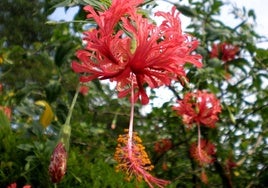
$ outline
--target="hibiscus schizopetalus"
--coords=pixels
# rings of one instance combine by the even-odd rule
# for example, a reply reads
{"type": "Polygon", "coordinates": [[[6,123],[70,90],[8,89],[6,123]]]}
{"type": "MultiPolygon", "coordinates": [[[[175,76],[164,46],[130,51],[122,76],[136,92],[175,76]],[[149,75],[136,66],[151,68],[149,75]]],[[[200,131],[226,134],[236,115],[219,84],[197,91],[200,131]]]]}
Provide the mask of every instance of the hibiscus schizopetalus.
{"type": "Polygon", "coordinates": [[[171,149],[173,144],[171,139],[162,139],[160,140],[154,144],[154,151],[159,154],[162,154],[166,152],[171,149]]]}
{"type": "MultiPolygon", "coordinates": [[[[221,106],[219,101],[214,94],[209,93],[205,91],[198,91],[194,92],[190,92],[186,94],[182,100],[178,100],[178,106],[173,107],[177,114],[182,116],[182,121],[188,128],[192,128],[195,124],[198,129],[198,142],[191,145],[190,152],[191,157],[198,162],[199,165],[202,166],[213,163],[215,159],[213,156],[216,154],[216,150],[215,146],[206,139],[201,139],[201,130],[200,126],[204,126],[208,128],[215,128],[215,125],[219,118],[218,116],[221,111],[221,106]]],[[[207,183],[208,181],[207,176],[203,170],[200,176],[202,182],[207,183]]]]}
{"type": "Polygon", "coordinates": [[[198,162],[199,166],[201,166],[202,167],[200,175],[200,179],[203,183],[207,184],[208,182],[208,178],[204,168],[202,168],[206,165],[211,164],[215,161],[216,148],[215,145],[207,140],[203,139],[199,139],[198,142],[199,143],[192,143],[190,149],[190,155],[194,160],[198,162]]]}
{"type": "Polygon", "coordinates": [[[228,62],[234,60],[239,53],[240,50],[239,47],[225,42],[221,43],[212,45],[212,49],[210,53],[210,58],[217,58],[221,60],[224,64],[225,70],[226,71],[225,76],[226,79],[229,80],[231,75],[232,74],[228,73],[228,62]]]}
{"type": "Polygon", "coordinates": [[[96,11],[92,6],[87,6],[83,9],[88,12],[87,18],[92,19],[96,22],[97,28],[86,31],[83,39],[86,43],[85,47],[77,51],[77,57],[79,61],[72,62],[72,69],[77,73],[81,73],[80,78],[80,82],[88,82],[97,79],[103,80],[107,79],[116,83],[116,87],[119,97],[124,97],[130,94],[131,108],[128,134],[119,136],[115,157],[118,163],[117,169],[124,170],[130,180],[133,175],[139,180],[144,179],[150,187],[156,186],[163,187],[169,183],[169,181],[158,179],[149,174],[153,167],[145,151],[137,134],[133,132],[134,120],[134,103],[140,99],[142,104],[147,104],[149,100],[144,87],[157,88],[163,85],[170,85],[172,80],[183,80],[186,76],[184,65],[190,63],[197,67],[202,67],[201,55],[193,53],[199,44],[193,37],[182,32],[179,13],[174,6],[169,13],[162,12],[158,12],[154,15],[163,19],[161,24],[157,25],[149,19],[138,13],[138,5],[144,2],[141,0],[132,0],[128,1],[120,0],[113,0],[110,7],[101,11],[96,11]]]}
{"type": "Polygon", "coordinates": [[[204,91],[198,91],[196,92],[190,92],[186,94],[182,100],[178,100],[178,106],[173,107],[173,111],[174,109],[178,114],[182,116],[183,123],[187,126],[190,127],[194,124],[200,125],[212,128],[215,128],[215,123],[219,120],[218,115],[221,111],[221,106],[219,101],[214,94],[209,93],[204,91]]]}
{"type": "Polygon", "coordinates": [[[224,43],[214,44],[212,45],[212,49],[210,54],[210,58],[217,58],[223,61],[224,62],[226,62],[234,60],[236,55],[237,55],[239,51],[239,47],[225,42],[224,43]]]}
{"type": "Polygon", "coordinates": [[[98,27],[94,29],[84,32],[84,40],[86,44],[85,48],[77,51],[77,56],[80,62],[73,61],[72,66],[73,70],[78,73],[83,73],[80,78],[80,82],[87,82],[96,79],[108,79],[116,82],[119,97],[123,97],[129,94],[131,90],[130,86],[132,81],[135,89],[135,101],[141,99],[142,104],[147,104],[149,100],[144,88],[147,85],[152,88],[156,88],[165,85],[170,85],[171,80],[175,80],[179,77],[185,76],[184,65],[188,62],[193,64],[198,67],[202,67],[200,55],[191,53],[198,47],[198,42],[189,35],[182,33],[179,15],[174,6],[170,13],[158,12],[154,15],[164,19],[160,25],[156,25],[148,19],[137,13],[137,6],[144,1],[133,1],[113,0],[109,9],[97,13],[90,5],[84,8],[88,13],[88,18],[94,19],[98,27]]]}
{"type": "Polygon", "coordinates": [[[197,161],[201,166],[203,165],[210,164],[214,162],[214,157],[213,157],[216,153],[216,149],[214,145],[207,140],[203,139],[201,139],[200,141],[200,145],[199,143],[193,143],[191,146],[190,151],[191,157],[197,161]]]}

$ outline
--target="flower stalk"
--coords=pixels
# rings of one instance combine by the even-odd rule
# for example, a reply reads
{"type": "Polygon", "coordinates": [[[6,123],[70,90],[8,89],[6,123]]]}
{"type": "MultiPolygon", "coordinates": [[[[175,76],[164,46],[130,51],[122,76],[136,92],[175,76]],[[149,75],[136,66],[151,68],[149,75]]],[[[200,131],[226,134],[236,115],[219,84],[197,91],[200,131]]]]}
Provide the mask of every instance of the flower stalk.
{"type": "Polygon", "coordinates": [[[59,183],[63,178],[66,172],[67,166],[67,159],[68,155],[70,138],[71,134],[71,129],[70,122],[75,104],[77,100],[78,94],[80,90],[80,83],[77,88],[68,113],[66,120],[60,131],[58,144],[56,146],[51,156],[51,158],[49,168],[49,172],[50,178],[53,183],[59,183]]]}
{"type": "Polygon", "coordinates": [[[132,146],[133,133],[133,129],[134,113],[134,102],[135,104],[134,97],[134,89],[133,80],[132,78],[131,85],[131,108],[130,117],[129,126],[128,133],[129,137],[128,138],[129,154],[131,157],[132,153],[132,148],[131,150],[132,146]]]}
{"type": "Polygon", "coordinates": [[[65,122],[60,131],[59,138],[59,142],[62,142],[64,145],[67,152],[69,151],[69,142],[71,134],[71,127],[70,122],[72,115],[75,104],[77,100],[78,95],[80,91],[80,86],[81,88],[80,84],[79,84],[76,90],[76,92],[73,98],[68,114],[65,122]]]}
{"type": "Polygon", "coordinates": [[[199,156],[203,155],[201,153],[201,129],[199,124],[197,125],[198,129],[198,150],[199,156]]]}

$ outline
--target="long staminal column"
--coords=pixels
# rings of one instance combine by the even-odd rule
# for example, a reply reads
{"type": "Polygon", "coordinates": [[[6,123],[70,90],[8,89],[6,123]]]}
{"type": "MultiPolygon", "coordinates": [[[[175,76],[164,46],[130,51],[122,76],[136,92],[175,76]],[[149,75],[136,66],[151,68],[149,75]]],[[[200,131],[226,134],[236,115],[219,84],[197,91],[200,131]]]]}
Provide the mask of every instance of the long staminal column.
{"type": "Polygon", "coordinates": [[[135,105],[134,96],[134,87],[133,78],[132,76],[131,85],[131,104],[130,119],[128,133],[129,137],[128,135],[128,146],[129,152],[128,150],[130,157],[132,154],[132,145],[133,133],[133,129],[134,113],[134,103],[135,105]]]}
{"type": "Polygon", "coordinates": [[[133,132],[134,110],[134,85],[132,79],[131,84],[131,105],[130,118],[129,129],[125,130],[126,134],[121,135],[117,138],[118,143],[114,157],[118,164],[116,167],[116,171],[122,171],[126,173],[126,178],[129,182],[134,176],[138,181],[144,180],[149,186],[151,188],[155,186],[162,188],[171,182],[153,177],[149,172],[155,167],[152,165],[147,153],[146,154],[145,148],[142,144],[142,140],[137,134],[136,132],[133,132]]]}

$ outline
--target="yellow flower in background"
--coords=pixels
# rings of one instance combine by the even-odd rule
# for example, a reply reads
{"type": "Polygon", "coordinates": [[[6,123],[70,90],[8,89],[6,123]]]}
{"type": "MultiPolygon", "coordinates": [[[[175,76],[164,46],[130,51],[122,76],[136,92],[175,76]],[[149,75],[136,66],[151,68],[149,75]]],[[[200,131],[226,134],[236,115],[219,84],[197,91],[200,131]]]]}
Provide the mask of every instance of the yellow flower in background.
{"type": "Polygon", "coordinates": [[[4,60],[3,59],[1,55],[0,57],[0,64],[2,64],[4,60]]]}
{"type": "Polygon", "coordinates": [[[45,108],[41,116],[40,117],[39,121],[41,125],[45,128],[47,128],[50,124],[54,117],[54,114],[51,107],[47,102],[43,100],[38,100],[40,101],[36,101],[35,104],[39,106],[41,106],[45,108]]]}

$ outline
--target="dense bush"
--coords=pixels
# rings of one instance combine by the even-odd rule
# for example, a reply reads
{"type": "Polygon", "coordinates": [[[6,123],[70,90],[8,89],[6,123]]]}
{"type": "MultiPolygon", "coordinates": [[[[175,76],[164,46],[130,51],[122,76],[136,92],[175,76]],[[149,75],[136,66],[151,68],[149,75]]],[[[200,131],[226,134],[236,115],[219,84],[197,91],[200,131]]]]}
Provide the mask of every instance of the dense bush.
{"type": "MultiPolygon", "coordinates": [[[[86,5],[90,5],[96,11],[103,11],[112,6],[109,0],[43,1],[1,1],[0,5],[0,116],[0,186],[5,187],[16,182],[18,187],[29,185],[42,188],[53,187],[48,169],[50,164],[51,154],[58,143],[63,141],[67,155],[67,172],[56,187],[147,187],[146,182],[140,181],[143,177],[130,178],[117,166],[120,161],[114,154],[124,143],[118,146],[118,136],[125,134],[125,129],[129,129],[130,109],[134,107],[134,130],[143,143],[135,142],[138,148],[143,145],[151,163],[143,163],[144,170],[155,167],[150,173],[159,178],[171,181],[167,187],[267,187],[268,165],[267,135],[268,111],[267,69],[268,55],[267,49],[258,48],[258,42],[264,38],[256,33],[254,25],[256,17],[254,11],[239,8],[220,0],[193,0],[172,2],[146,0],[139,4],[137,14],[146,20],[155,19],[152,13],[161,3],[174,4],[177,10],[181,12],[180,17],[187,16],[191,23],[181,32],[190,34],[192,39],[183,49],[191,48],[191,57],[195,57],[196,62],[191,62],[181,54],[187,63],[184,67],[186,75],[176,75],[168,68],[169,64],[161,65],[157,74],[167,71],[172,80],[170,84],[165,77],[152,76],[152,83],[148,83],[148,79],[135,88],[135,92],[144,89],[150,99],[144,113],[145,103],[138,100],[134,105],[128,97],[118,98],[118,91],[112,83],[100,80],[101,76],[95,76],[92,81],[83,83],[79,90],[79,77],[87,74],[77,74],[78,70],[71,66],[74,61],[81,63],[81,58],[76,56],[78,50],[87,48],[83,42],[94,39],[81,40],[82,32],[86,30],[91,32],[101,30],[95,19],[86,19],[87,12],[82,9],[86,5]],[[54,23],[46,18],[58,7],[63,7],[67,10],[73,6],[79,6],[79,10],[72,22],[64,22],[54,23]],[[227,6],[232,9],[228,19],[234,19],[238,25],[231,26],[221,19],[222,8],[227,6]],[[168,93],[163,103],[158,95],[164,92],[168,93]],[[65,126],[71,126],[71,131],[63,132],[65,126]],[[198,61],[197,53],[202,55],[202,61],[198,61]],[[161,78],[164,86],[158,88],[161,78]],[[72,104],[75,94],[78,99],[72,104]],[[198,68],[198,62],[202,62],[202,67],[198,68]],[[195,46],[194,40],[198,41],[198,46],[195,46]]],[[[123,30],[132,41],[129,45],[132,53],[137,49],[136,36],[124,24],[134,24],[133,18],[122,14],[126,22],[117,24],[112,28],[114,33],[123,30]]],[[[160,44],[167,39],[168,31],[155,44],[160,44]]],[[[117,53],[120,45],[127,45],[123,42],[112,46],[117,53]]],[[[122,84],[127,83],[123,89],[131,85],[126,78],[122,84]]],[[[94,52],[91,57],[101,60],[94,52]]],[[[155,63],[161,62],[161,54],[155,63]]],[[[120,83],[121,77],[113,79],[120,83]]],[[[138,30],[139,35],[146,32],[138,30]]],[[[150,50],[144,47],[141,51],[150,50]]],[[[157,68],[151,66],[150,71],[157,68]]],[[[147,37],[154,35],[150,32],[147,37]]],[[[171,45],[168,41],[164,45],[171,45]]],[[[142,91],[139,96],[144,97],[142,91]]],[[[124,4],[132,2],[127,0],[124,4]]],[[[121,12],[120,7],[115,7],[121,12]]]]}

